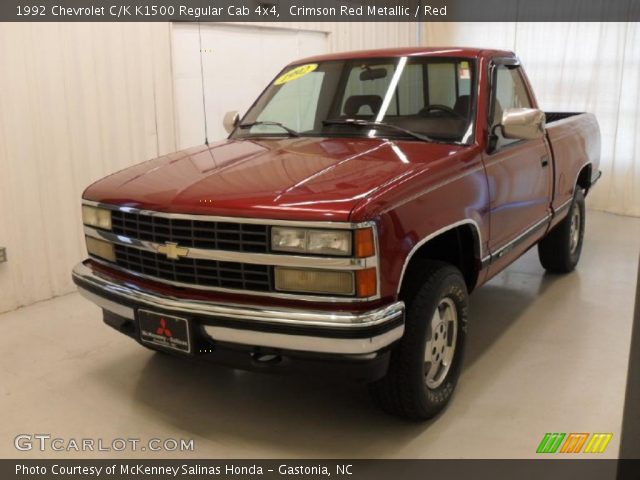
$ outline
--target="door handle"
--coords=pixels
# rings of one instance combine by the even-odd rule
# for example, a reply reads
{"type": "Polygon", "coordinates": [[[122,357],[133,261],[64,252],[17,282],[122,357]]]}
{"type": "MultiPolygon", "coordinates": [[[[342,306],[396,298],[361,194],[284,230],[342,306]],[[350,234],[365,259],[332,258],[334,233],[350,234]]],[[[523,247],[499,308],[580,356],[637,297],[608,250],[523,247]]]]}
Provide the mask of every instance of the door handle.
{"type": "Polygon", "coordinates": [[[541,160],[541,165],[543,168],[548,166],[549,164],[549,159],[548,155],[545,155],[541,157],[540,162],[541,160]]]}

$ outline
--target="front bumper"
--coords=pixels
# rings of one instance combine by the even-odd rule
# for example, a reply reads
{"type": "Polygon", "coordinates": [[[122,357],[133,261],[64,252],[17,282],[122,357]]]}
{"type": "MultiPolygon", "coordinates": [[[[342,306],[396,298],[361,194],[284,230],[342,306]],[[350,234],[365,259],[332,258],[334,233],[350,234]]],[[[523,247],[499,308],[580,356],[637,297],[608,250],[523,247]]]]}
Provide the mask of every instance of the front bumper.
{"type": "Polygon", "coordinates": [[[198,326],[202,337],[213,345],[220,343],[256,348],[282,350],[289,352],[300,352],[357,356],[369,356],[384,349],[402,337],[404,330],[404,302],[398,302],[373,310],[361,312],[334,312],[214,303],[168,296],[141,289],[129,283],[92,268],[90,263],[86,262],[75,266],[71,275],[81,294],[108,312],[135,323],[137,309],[141,307],[189,318],[198,326]]]}

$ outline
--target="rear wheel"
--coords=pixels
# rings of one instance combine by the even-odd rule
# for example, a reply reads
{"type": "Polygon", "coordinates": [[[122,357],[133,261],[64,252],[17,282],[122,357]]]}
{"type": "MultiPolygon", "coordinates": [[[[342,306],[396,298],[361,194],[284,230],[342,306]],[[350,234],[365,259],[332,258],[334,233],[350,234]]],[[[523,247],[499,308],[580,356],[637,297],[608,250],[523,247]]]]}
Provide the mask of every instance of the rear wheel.
{"type": "Polygon", "coordinates": [[[577,188],[567,216],[544,238],[538,243],[538,253],[541,264],[548,271],[554,273],[567,273],[574,270],[580,258],[584,236],[585,220],[585,204],[584,195],[581,189],[577,188]]]}
{"type": "Polygon", "coordinates": [[[418,420],[432,418],[445,407],[452,395],[459,376],[466,336],[466,329],[468,296],[463,276],[457,268],[443,262],[425,261],[415,265],[407,278],[407,286],[402,296],[406,306],[405,331],[403,337],[392,352],[389,369],[385,377],[369,386],[373,397],[387,413],[418,420]]]}

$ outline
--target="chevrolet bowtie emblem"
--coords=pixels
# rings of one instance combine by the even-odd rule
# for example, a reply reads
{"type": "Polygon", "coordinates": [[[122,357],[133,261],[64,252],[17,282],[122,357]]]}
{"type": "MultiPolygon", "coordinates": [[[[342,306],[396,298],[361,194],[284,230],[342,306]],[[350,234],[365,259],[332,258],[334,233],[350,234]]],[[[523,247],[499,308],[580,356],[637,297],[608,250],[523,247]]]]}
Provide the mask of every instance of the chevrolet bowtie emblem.
{"type": "Polygon", "coordinates": [[[182,257],[188,255],[189,249],[185,247],[179,247],[177,243],[167,242],[163,245],[157,247],[157,252],[166,255],[168,259],[176,260],[182,257]]]}

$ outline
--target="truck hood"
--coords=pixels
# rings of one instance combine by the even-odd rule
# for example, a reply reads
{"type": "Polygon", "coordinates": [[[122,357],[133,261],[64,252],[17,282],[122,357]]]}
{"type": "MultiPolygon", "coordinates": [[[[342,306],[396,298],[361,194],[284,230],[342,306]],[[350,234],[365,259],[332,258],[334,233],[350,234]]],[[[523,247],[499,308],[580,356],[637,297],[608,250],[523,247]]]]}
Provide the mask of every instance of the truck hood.
{"type": "Polygon", "coordinates": [[[355,206],[378,190],[427,167],[431,162],[451,156],[463,147],[414,141],[395,141],[376,138],[330,138],[307,137],[303,138],[227,140],[208,146],[196,147],[160,157],[120,171],[94,183],[82,194],[86,200],[166,212],[281,219],[348,221],[355,206]]]}

